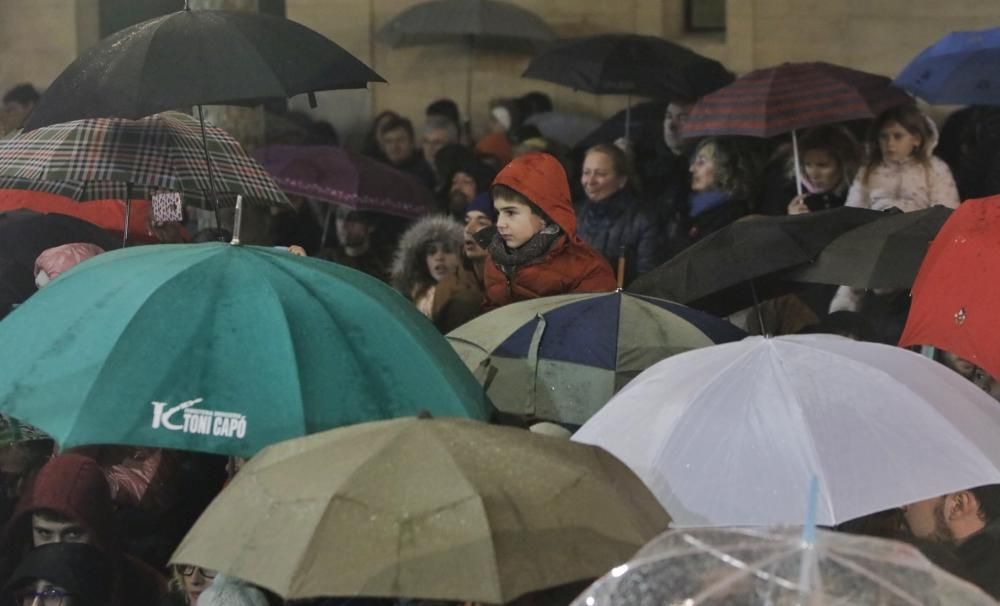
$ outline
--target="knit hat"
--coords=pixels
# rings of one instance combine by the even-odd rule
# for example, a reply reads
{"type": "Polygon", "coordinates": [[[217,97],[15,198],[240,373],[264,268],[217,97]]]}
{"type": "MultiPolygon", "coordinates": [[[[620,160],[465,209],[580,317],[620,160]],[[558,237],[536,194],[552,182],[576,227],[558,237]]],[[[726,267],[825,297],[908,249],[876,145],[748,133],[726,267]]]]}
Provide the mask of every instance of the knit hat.
{"type": "Polygon", "coordinates": [[[473,211],[481,212],[487,216],[494,225],[499,217],[493,204],[492,195],[488,192],[484,192],[475,196],[466,209],[466,213],[473,211]]]}
{"type": "Polygon", "coordinates": [[[10,578],[5,587],[8,591],[21,588],[33,581],[44,580],[75,595],[78,600],[73,603],[80,603],[86,606],[102,606],[109,603],[112,583],[112,570],[108,558],[95,546],[88,544],[63,542],[46,544],[33,549],[27,553],[10,578]]]}
{"type": "Polygon", "coordinates": [[[262,591],[235,578],[219,574],[215,578],[210,586],[201,593],[197,601],[197,606],[269,606],[268,600],[262,591]]]}

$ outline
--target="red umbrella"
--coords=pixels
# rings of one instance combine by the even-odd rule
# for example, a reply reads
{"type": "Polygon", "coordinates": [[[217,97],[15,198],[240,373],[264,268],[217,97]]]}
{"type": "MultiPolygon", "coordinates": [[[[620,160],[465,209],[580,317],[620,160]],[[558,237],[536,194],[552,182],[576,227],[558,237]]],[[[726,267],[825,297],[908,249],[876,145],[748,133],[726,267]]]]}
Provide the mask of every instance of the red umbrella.
{"type": "MultiPolygon", "coordinates": [[[[26,209],[46,214],[53,213],[75,217],[107,230],[120,233],[124,233],[125,217],[125,203],[121,200],[96,200],[81,204],[70,198],[52,193],[14,189],[0,189],[0,213],[20,209],[26,209]]],[[[129,229],[130,239],[143,242],[158,242],[154,235],[148,233],[147,220],[151,211],[150,201],[132,199],[129,217],[129,229]]]]}
{"type": "Polygon", "coordinates": [[[1000,196],[967,201],[954,211],[933,242],[922,264],[912,289],[912,305],[900,345],[932,345],[967,359],[996,377],[1000,377],[1000,324],[996,320],[1000,307],[1000,266],[995,262],[1000,256],[1000,196]]]}
{"type": "Polygon", "coordinates": [[[822,62],[785,63],[778,66],[754,71],[701,99],[693,109],[682,131],[686,138],[723,135],[741,135],[766,138],[813,126],[874,117],[886,109],[913,101],[906,93],[892,86],[890,78],[822,62]]]}

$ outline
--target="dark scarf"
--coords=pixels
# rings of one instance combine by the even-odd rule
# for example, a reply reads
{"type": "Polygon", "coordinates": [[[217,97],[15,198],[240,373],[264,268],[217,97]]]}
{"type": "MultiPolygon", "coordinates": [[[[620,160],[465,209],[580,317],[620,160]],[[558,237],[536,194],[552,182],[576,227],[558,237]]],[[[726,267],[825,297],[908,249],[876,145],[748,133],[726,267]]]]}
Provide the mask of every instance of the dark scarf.
{"type": "Polygon", "coordinates": [[[696,217],[704,213],[724,205],[729,202],[731,198],[729,194],[725,192],[717,190],[702,192],[692,192],[689,198],[689,217],[696,217]]]}
{"type": "Polygon", "coordinates": [[[545,233],[549,228],[539,232],[521,246],[515,249],[509,249],[504,242],[495,226],[482,229],[475,234],[474,238],[481,246],[487,250],[492,260],[510,280],[519,266],[540,261],[563,232],[557,225],[552,224],[549,226],[555,228],[553,232],[545,233]]]}

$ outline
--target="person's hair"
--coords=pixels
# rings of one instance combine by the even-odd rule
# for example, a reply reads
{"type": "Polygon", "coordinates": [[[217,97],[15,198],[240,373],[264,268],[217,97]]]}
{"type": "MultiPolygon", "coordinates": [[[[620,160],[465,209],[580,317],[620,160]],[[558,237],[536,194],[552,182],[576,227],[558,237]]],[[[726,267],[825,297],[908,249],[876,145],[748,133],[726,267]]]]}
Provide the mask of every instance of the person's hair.
{"type": "Polygon", "coordinates": [[[32,105],[37,104],[40,99],[40,95],[36,88],[31,83],[23,83],[13,87],[6,92],[3,98],[3,103],[17,103],[23,105],[32,105]]]}
{"type": "Polygon", "coordinates": [[[409,119],[396,115],[386,120],[378,129],[378,135],[382,136],[389,132],[400,129],[405,130],[412,141],[414,138],[414,131],[412,123],[409,119]]]}
{"type": "Polygon", "coordinates": [[[913,151],[913,156],[926,166],[930,158],[931,141],[934,136],[933,128],[928,117],[924,114],[914,105],[903,105],[892,108],[881,113],[872,124],[868,132],[867,139],[869,157],[862,174],[862,182],[867,186],[868,179],[873,170],[879,166],[884,160],[879,143],[880,132],[888,123],[893,122],[898,124],[910,134],[921,138],[921,144],[913,151]]]}
{"type": "Polygon", "coordinates": [[[695,148],[695,155],[707,146],[712,146],[712,154],[715,165],[715,184],[717,189],[726,193],[735,198],[750,200],[754,195],[756,187],[756,180],[760,172],[760,161],[759,154],[739,138],[733,137],[709,137],[700,141],[695,148]]]}
{"type": "Polygon", "coordinates": [[[456,142],[459,140],[459,131],[458,124],[450,119],[440,115],[429,115],[426,120],[424,128],[424,132],[435,130],[446,130],[448,133],[449,141],[456,142]]]}
{"type": "Polygon", "coordinates": [[[456,102],[447,98],[443,98],[430,103],[425,110],[425,114],[428,118],[432,116],[438,116],[446,118],[457,126],[460,124],[460,113],[456,102]]]}
{"type": "Polygon", "coordinates": [[[979,505],[980,516],[987,524],[995,520],[1000,519],[1000,484],[991,484],[968,489],[975,497],[979,505]]]}
{"type": "Polygon", "coordinates": [[[600,143],[587,149],[584,155],[584,160],[590,153],[601,153],[609,157],[612,162],[612,166],[616,176],[623,176],[627,179],[625,187],[633,190],[637,190],[639,185],[632,160],[628,154],[616,145],[608,143],[600,143]]]}
{"type": "MultiPolygon", "coordinates": [[[[860,146],[850,131],[841,126],[829,125],[814,128],[806,132],[799,140],[799,158],[804,170],[804,157],[807,152],[819,150],[829,153],[837,163],[841,173],[841,181],[838,185],[837,190],[845,189],[850,186],[860,166],[860,146]]],[[[794,153],[790,153],[787,162],[787,173],[793,180],[795,174],[794,153]]]]}
{"type": "Polygon", "coordinates": [[[506,185],[497,183],[493,185],[490,190],[491,197],[495,200],[499,198],[503,198],[517,202],[526,205],[530,210],[534,214],[543,220],[547,225],[553,223],[550,217],[539,207],[533,202],[521,193],[506,185]]]}
{"type": "Polygon", "coordinates": [[[818,323],[809,325],[800,330],[797,334],[831,334],[845,337],[860,341],[877,341],[877,333],[869,320],[862,313],[843,310],[831,313],[818,323]]]}
{"type": "Polygon", "coordinates": [[[518,104],[520,107],[522,115],[526,118],[537,113],[545,113],[553,110],[553,105],[551,99],[547,94],[537,91],[533,91],[524,95],[517,99],[518,104]]]}

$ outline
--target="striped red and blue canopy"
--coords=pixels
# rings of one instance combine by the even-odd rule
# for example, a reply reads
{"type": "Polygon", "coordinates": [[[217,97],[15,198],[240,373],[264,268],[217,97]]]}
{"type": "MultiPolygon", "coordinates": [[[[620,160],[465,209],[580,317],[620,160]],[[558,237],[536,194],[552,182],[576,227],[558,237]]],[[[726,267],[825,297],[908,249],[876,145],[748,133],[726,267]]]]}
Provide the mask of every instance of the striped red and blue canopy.
{"type": "Polygon", "coordinates": [[[886,109],[911,102],[912,98],[901,90],[892,86],[890,78],[822,62],[787,63],[774,67],[753,71],[715,92],[705,96],[696,104],[683,128],[683,136],[687,138],[727,135],[739,135],[767,138],[799,129],[851,120],[873,118],[886,109]]]}

